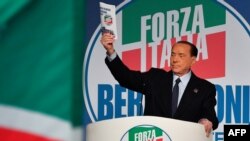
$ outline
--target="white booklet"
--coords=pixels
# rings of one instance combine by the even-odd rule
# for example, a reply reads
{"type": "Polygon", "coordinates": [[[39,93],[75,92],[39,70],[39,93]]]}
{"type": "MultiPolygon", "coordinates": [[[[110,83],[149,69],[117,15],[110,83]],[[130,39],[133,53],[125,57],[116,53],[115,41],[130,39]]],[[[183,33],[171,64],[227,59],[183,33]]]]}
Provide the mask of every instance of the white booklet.
{"type": "Polygon", "coordinates": [[[116,9],[115,5],[108,4],[106,3],[100,2],[100,11],[101,25],[101,29],[102,33],[108,32],[114,35],[116,40],[118,38],[117,33],[116,16],[116,9]]]}

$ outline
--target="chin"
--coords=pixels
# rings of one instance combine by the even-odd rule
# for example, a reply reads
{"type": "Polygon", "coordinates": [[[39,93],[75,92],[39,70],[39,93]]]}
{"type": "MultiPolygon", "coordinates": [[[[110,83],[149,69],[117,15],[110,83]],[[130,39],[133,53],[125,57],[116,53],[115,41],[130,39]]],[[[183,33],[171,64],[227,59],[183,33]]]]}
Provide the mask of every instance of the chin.
{"type": "Polygon", "coordinates": [[[178,74],[180,73],[177,71],[173,70],[172,69],[173,73],[178,74]]]}
{"type": "Polygon", "coordinates": [[[180,71],[176,68],[172,68],[172,70],[174,73],[178,73],[180,71]]]}
{"type": "Polygon", "coordinates": [[[177,70],[171,70],[177,75],[181,75],[181,72],[177,70]]]}

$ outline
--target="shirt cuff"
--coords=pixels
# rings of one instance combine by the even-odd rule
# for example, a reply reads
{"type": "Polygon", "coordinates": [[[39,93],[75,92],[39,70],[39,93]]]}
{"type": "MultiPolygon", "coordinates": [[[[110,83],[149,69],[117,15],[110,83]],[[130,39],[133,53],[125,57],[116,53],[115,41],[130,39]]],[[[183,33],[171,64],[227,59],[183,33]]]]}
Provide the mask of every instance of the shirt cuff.
{"type": "Polygon", "coordinates": [[[107,57],[110,62],[114,60],[116,58],[117,54],[115,51],[113,54],[109,55],[107,55],[107,57]]]}

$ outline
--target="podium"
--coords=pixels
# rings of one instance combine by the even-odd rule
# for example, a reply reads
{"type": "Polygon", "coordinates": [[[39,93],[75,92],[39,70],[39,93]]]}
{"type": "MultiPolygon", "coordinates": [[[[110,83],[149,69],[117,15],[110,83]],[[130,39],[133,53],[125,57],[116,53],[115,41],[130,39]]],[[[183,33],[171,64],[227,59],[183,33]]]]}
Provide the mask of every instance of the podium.
{"type": "Polygon", "coordinates": [[[107,141],[212,141],[212,134],[207,138],[203,125],[196,123],[179,120],[161,117],[149,116],[134,116],[132,117],[119,118],[113,119],[100,121],[88,124],[86,130],[86,141],[96,141],[100,140],[107,141]]]}

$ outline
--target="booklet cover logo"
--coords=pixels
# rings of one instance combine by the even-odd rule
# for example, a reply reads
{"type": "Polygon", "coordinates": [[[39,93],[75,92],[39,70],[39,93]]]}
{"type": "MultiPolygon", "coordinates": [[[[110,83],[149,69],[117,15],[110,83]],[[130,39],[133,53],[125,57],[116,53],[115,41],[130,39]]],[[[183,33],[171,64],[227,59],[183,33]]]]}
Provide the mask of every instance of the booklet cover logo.
{"type": "Polygon", "coordinates": [[[111,25],[112,23],[112,17],[109,15],[105,15],[104,18],[104,23],[107,25],[111,25]]]}

